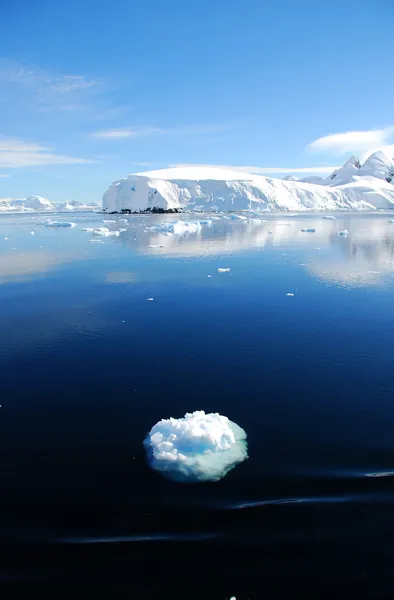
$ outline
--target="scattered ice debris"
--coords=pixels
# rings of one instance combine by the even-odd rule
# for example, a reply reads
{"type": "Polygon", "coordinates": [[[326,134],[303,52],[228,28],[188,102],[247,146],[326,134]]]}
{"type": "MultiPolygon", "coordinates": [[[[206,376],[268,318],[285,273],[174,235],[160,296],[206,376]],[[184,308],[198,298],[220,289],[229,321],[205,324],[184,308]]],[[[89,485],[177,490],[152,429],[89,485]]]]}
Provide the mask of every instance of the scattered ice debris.
{"type": "Polygon", "coordinates": [[[262,223],[263,221],[261,219],[257,218],[248,218],[246,223],[255,224],[257,225],[262,223]]]}
{"type": "Polygon", "coordinates": [[[349,233],[350,232],[346,229],[340,231],[338,231],[338,235],[341,236],[346,237],[349,233]]]}
{"type": "Polygon", "coordinates": [[[316,232],[316,229],[314,228],[305,228],[300,230],[302,231],[300,232],[306,232],[311,233],[316,232]]]}
{"type": "Polygon", "coordinates": [[[218,271],[219,273],[230,272],[230,268],[218,268],[218,271]]]}
{"type": "Polygon", "coordinates": [[[89,242],[90,243],[104,244],[104,241],[97,239],[90,239],[89,242]]]}
{"type": "Polygon", "coordinates": [[[329,220],[336,220],[336,217],[334,216],[329,215],[326,215],[322,216],[322,219],[329,220]]]}
{"type": "Polygon", "coordinates": [[[120,232],[116,230],[117,231],[110,231],[109,229],[105,227],[100,227],[102,228],[95,228],[92,233],[94,236],[107,237],[113,236],[118,237],[120,234],[120,232]]]}
{"type": "Polygon", "coordinates": [[[85,232],[93,232],[94,230],[94,228],[83,228],[82,231],[85,232]]]}
{"type": "Polygon", "coordinates": [[[152,297],[148,298],[147,297],[147,301],[152,301],[155,299],[152,297]]]}
{"type": "Polygon", "coordinates": [[[207,414],[203,411],[196,411],[192,413],[186,413],[185,417],[179,419],[173,418],[163,419],[154,426],[145,438],[144,443],[150,466],[166,477],[176,481],[187,482],[217,481],[222,478],[232,469],[247,458],[247,436],[245,431],[226,417],[216,413],[207,414]]]}
{"type": "Polygon", "coordinates": [[[48,227],[59,228],[71,228],[76,226],[76,223],[72,222],[62,221],[51,221],[51,220],[44,223],[44,226],[48,227]]]}
{"type": "Polygon", "coordinates": [[[287,293],[286,296],[288,296],[293,297],[294,295],[294,293],[287,293]]]}
{"type": "Polygon", "coordinates": [[[115,219],[106,219],[101,222],[105,223],[112,223],[116,222],[115,219]]]}
{"type": "Polygon", "coordinates": [[[246,221],[247,219],[247,217],[242,215],[232,214],[224,216],[223,215],[222,219],[227,220],[239,220],[246,221]]]}
{"type": "Polygon", "coordinates": [[[147,248],[163,248],[166,246],[162,245],[155,244],[151,244],[147,246],[149,247],[147,248]]]}
{"type": "Polygon", "coordinates": [[[200,221],[185,221],[177,220],[179,221],[166,222],[155,225],[148,227],[148,231],[154,231],[160,233],[168,234],[181,235],[187,233],[195,233],[201,230],[201,225],[200,221]]]}
{"type": "Polygon", "coordinates": [[[130,222],[126,219],[117,219],[117,222],[120,223],[127,223],[130,222]]]}

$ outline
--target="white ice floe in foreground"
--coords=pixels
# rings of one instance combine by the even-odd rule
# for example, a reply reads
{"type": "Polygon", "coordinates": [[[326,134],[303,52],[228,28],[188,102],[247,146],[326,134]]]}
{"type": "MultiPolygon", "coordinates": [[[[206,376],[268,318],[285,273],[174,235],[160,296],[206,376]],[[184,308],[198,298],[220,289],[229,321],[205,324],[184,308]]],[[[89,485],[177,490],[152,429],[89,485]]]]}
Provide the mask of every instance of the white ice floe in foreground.
{"type": "Polygon", "coordinates": [[[203,411],[195,411],[180,419],[170,418],[159,421],[150,431],[144,441],[150,466],[167,477],[176,481],[191,482],[218,481],[239,463],[243,461],[248,457],[247,452],[246,432],[236,424],[230,421],[227,417],[214,413],[207,414],[203,411]]]}
{"type": "Polygon", "coordinates": [[[44,225],[45,227],[62,228],[75,227],[77,223],[65,221],[58,221],[54,220],[56,221],[47,221],[44,225]]]}
{"type": "MultiPolygon", "coordinates": [[[[230,212],[239,211],[328,211],[347,209],[359,210],[366,209],[394,209],[394,160],[390,154],[380,151],[370,156],[362,166],[356,157],[351,157],[342,168],[336,170],[326,179],[314,177],[296,181],[280,179],[214,167],[201,166],[178,167],[132,174],[125,178],[114,182],[103,196],[103,209],[108,213],[125,209],[133,211],[145,210],[149,208],[177,209],[181,208],[194,211],[230,212]]],[[[228,219],[240,220],[240,216],[229,214],[228,219]]]]}
{"type": "Polygon", "coordinates": [[[219,273],[230,272],[230,268],[218,268],[218,271],[219,273]]]}
{"type": "Polygon", "coordinates": [[[119,237],[120,233],[118,230],[112,231],[105,227],[100,227],[102,228],[97,228],[93,229],[92,234],[92,235],[100,237],[111,237],[109,236],[119,237]]]}

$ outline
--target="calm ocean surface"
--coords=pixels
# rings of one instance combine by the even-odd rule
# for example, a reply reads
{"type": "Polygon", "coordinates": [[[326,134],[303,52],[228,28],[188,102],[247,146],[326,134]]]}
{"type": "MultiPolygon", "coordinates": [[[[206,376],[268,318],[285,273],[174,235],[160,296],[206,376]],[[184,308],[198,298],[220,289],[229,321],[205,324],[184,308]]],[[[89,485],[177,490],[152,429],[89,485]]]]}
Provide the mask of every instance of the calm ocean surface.
{"type": "Polygon", "coordinates": [[[262,225],[221,219],[203,227],[199,233],[163,236],[146,228],[177,217],[128,216],[125,222],[101,223],[112,216],[77,214],[52,217],[77,223],[73,229],[43,227],[47,215],[0,215],[0,371],[1,375],[0,442],[0,587],[30,594],[44,586],[58,598],[70,597],[76,585],[90,597],[150,598],[220,599],[355,597],[394,597],[394,226],[389,215],[337,215],[336,220],[325,220],[320,216],[268,216],[262,225]],[[142,443],[147,432],[160,418],[179,417],[195,410],[222,413],[241,426],[248,434],[249,458],[217,483],[188,485],[171,482],[149,468],[142,443]],[[94,238],[83,227],[126,228],[118,237],[94,238]],[[346,228],[350,235],[341,237],[337,232],[346,228]],[[300,232],[304,228],[316,228],[314,233],[300,232]]]}

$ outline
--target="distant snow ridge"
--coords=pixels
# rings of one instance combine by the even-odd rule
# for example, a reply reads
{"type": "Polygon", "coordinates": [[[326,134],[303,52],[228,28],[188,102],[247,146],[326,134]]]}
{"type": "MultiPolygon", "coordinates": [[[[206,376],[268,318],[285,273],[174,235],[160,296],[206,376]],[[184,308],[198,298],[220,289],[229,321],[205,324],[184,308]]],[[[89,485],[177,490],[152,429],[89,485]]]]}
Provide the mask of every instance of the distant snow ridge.
{"type": "Polygon", "coordinates": [[[176,481],[189,482],[218,481],[239,463],[243,461],[248,457],[247,452],[246,434],[244,430],[224,416],[214,413],[207,414],[203,411],[196,411],[192,413],[186,413],[185,417],[178,419],[172,418],[160,420],[150,431],[144,441],[150,466],[167,477],[176,481]]]}
{"type": "Polygon", "coordinates": [[[103,207],[106,212],[126,210],[136,211],[156,207],[165,209],[184,208],[192,210],[227,211],[251,210],[264,211],[290,211],[319,210],[330,211],[338,209],[385,209],[394,208],[394,160],[382,151],[372,154],[362,166],[356,156],[352,156],[341,169],[336,170],[326,179],[314,176],[299,181],[293,178],[279,179],[213,167],[180,167],[133,174],[112,184],[103,197],[103,207]]]}
{"type": "Polygon", "coordinates": [[[53,211],[55,208],[52,202],[47,199],[43,198],[39,196],[30,196],[24,200],[23,205],[26,208],[30,208],[39,211],[44,210],[53,211]]]}

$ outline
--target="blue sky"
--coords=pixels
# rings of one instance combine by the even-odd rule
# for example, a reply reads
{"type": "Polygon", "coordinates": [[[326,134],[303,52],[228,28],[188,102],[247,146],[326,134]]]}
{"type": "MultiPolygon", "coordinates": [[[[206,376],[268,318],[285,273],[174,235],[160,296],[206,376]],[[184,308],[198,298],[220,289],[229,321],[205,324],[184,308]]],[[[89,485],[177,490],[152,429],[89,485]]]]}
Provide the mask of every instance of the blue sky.
{"type": "Polygon", "coordinates": [[[76,200],[97,201],[111,182],[129,173],[180,164],[228,165],[282,177],[287,174],[325,173],[342,162],[353,152],[365,157],[370,151],[383,146],[394,152],[393,81],[393,34],[394,5],[391,0],[340,2],[248,0],[152,1],[96,0],[53,2],[41,0],[4,0],[0,8],[0,197],[23,197],[36,193],[55,201],[76,200]]]}

